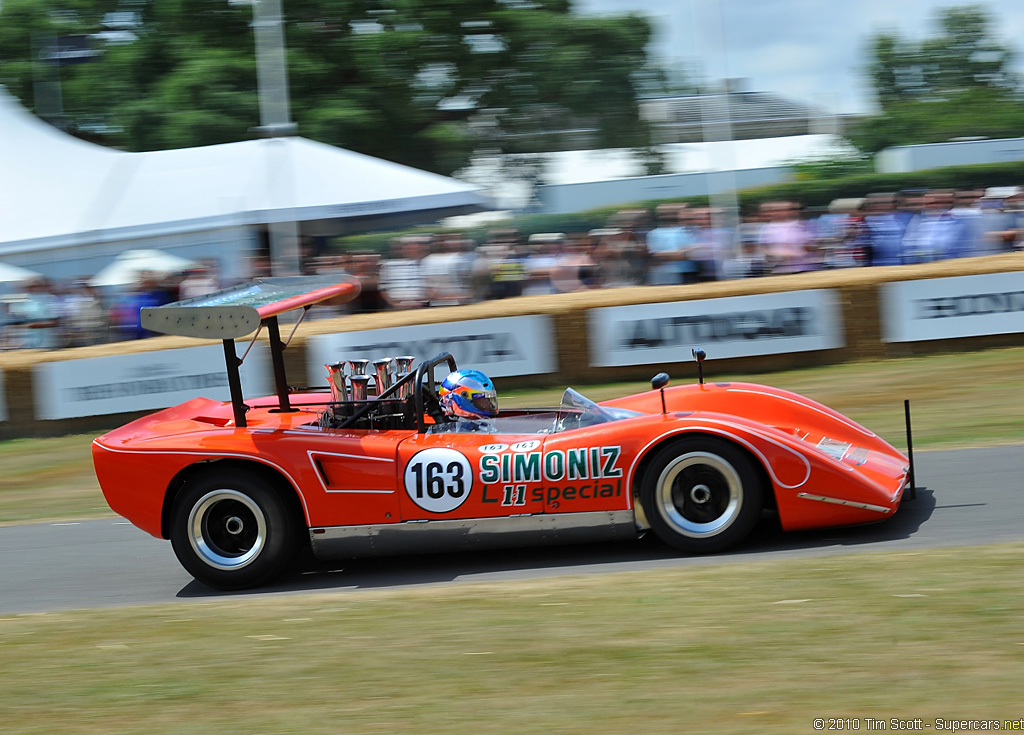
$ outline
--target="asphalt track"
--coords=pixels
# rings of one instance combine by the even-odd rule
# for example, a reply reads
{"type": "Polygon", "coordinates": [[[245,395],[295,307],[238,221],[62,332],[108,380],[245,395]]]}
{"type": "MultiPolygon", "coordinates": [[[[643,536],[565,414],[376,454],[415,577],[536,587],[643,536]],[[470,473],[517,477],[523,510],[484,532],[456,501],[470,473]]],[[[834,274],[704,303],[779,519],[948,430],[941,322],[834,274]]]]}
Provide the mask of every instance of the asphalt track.
{"type": "Polygon", "coordinates": [[[247,597],[298,595],[313,592],[343,593],[357,589],[388,588],[485,580],[492,581],[653,569],[832,554],[915,550],[1024,540],[1024,445],[986,448],[916,453],[917,500],[905,502],[894,518],[869,526],[785,534],[771,520],[761,523],[747,542],[733,552],[703,557],[680,556],[649,537],[638,542],[460,554],[432,555],[351,561],[294,575],[278,585],[254,591],[227,593],[215,591],[193,580],[178,564],[168,542],[152,538],[121,519],[0,527],[0,615],[247,597]]]}

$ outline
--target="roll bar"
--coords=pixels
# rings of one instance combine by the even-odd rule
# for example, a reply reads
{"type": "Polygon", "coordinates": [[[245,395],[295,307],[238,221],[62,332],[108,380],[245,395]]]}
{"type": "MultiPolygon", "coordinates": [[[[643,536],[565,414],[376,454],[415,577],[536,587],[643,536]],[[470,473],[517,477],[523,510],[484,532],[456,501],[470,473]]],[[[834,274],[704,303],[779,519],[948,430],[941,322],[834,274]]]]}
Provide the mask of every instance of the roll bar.
{"type": "Polygon", "coordinates": [[[417,424],[417,431],[422,434],[427,430],[424,417],[425,410],[424,391],[424,377],[429,381],[429,389],[434,393],[433,378],[433,368],[443,361],[447,362],[449,373],[457,371],[457,366],[454,357],[448,352],[443,352],[428,361],[422,362],[418,367],[413,377],[415,381],[413,398],[417,424]]]}
{"type": "Polygon", "coordinates": [[[433,368],[442,363],[447,363],[450,372],[457,371],[457,365],[454,357],[448,352],[443,352],[432,358],[421,362],[417,367],[416,371],[397,381],[382,393],[358,408],[335,428],[340,429],[348,428],[364,417],[378,406],[380,402],[391,399],[400,394],[401,387],[412,381],[414,386],[412,399],[416,420],[416,428],[419,433],[425,433],[427,428],[424,416],[426,406],[423,392],[425,385],[433,392],[433,368]]]}

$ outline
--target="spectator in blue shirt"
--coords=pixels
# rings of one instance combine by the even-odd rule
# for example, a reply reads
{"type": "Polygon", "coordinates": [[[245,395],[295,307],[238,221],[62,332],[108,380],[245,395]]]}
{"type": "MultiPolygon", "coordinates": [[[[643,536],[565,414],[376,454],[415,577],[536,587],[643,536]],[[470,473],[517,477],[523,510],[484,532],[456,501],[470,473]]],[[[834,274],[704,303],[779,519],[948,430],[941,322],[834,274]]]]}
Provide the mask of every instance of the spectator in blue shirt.
{"type": "Polygon", "coordinates": [[[865,222],[868,232],[869,246],[868,259],[870,264],[878,266],[898,265],[903,263],[902,243],[905,230],[910,218],[902,216],[896,211],[896,196],[891,193],[874,193],[867,196],[864,203],[865,213],[865,222]]]}
{"type": "Polygon", "coordinates": [[[647,276],[648,285],[665,285],[685,283],[695,281],[697,274],[697,264],[690,261],[691,248],[696,244],[694,230],[689,226],[690,220],[687,204],[660,204],[656,210],[658,225],[647,233],[646,242],[650,265],[647,276]]]}
{"type": "Polygon", "coordinates": [[[910,220],[903,241],[904,261],[912,263],[926,262],[961,257],[968,253],[968,231],[964,222],[949,211],[953,202],[952,194],[947,192],[930,192],[925,198],[923,211],[910,220]]]}
{"type": "Polygon", "coordinates": [[[142,272],[136,289],[127,297],[124,318],[128,320],[125,326],[126,337],[130,339],[139,339],[157,335],[143,328],[141,324],[141,308],[152,307],[164,305],[170,301],[166,290],[162,288],[155,274],[148,272],[142,272]]]}

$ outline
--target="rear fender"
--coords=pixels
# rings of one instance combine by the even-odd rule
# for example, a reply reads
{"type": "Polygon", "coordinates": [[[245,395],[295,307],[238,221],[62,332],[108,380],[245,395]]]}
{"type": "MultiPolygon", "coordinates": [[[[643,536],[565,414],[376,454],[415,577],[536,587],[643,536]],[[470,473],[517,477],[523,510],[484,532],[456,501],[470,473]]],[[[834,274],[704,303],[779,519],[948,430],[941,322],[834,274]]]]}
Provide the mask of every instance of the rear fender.
{"type": "Polygon", "coordinates": [[[303,519],[308,528],[309,522],[302,497],[289,479],[277,467],[261,461],[236,458],[227,459],[203,461],[192,464],[180,471],[168,484],[161,515],[161,533],[163,538],[169,538],[170,520],[176,498],[190,480],[214,468],[234,467],[241,468],[250,468],[269,480],[281,495],[292,507],[293,517],[303,519]]]}

